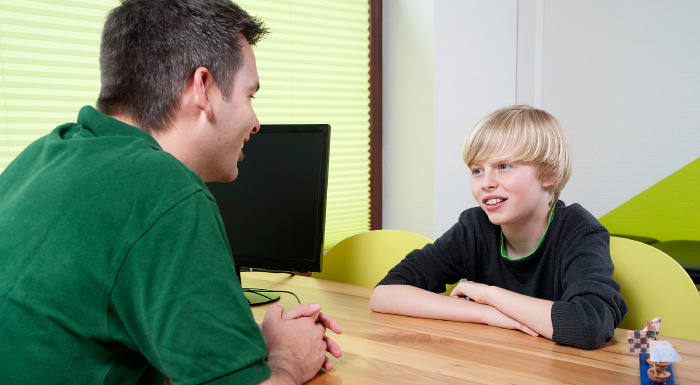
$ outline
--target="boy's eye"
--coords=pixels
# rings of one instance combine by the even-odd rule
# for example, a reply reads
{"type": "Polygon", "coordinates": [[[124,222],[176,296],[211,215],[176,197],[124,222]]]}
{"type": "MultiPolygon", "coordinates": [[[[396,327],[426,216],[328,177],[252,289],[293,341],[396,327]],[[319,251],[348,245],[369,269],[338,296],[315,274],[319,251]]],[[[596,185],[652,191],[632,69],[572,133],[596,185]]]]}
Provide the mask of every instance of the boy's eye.
{"type": "Polygon", "coordinates": [[[473,175],[477,175],[482,173],[482,170],[480,169],[472,169],[472,173],[473,175]]]}
{"type": "Polygon", "coordinates": [[[510,166],[509,164],[508,164],[499,164],[498,169],[503,170],[511,167],[510,166]]]}

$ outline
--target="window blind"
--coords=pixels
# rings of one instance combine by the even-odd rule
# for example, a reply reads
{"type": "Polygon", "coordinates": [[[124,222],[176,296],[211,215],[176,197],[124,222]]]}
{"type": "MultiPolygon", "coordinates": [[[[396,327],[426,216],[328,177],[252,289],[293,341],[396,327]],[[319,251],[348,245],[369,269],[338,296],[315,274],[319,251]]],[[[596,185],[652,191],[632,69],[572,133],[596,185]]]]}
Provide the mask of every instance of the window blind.
{"type": "Polygon", "coordinates": [[[0,172],[32,141],[48,133],[59,124],[76,120],[79,108],[88,104],[94,104],[99,93],[100,81],[98,58],[101,31],[107,11],[117,5],[118,1],[103,1],[97,2],[64,0],[58,1],[25,1],[0,0],[0,172]]]}
{"type": "MultiPolygon", "coordinates": [[[[350,235],[369,230],[370,215],[369,104],[369,1],[363,0],[238,0],[238,4],[252,15],[262,18],[272,32],[254,49],[262,85],[253,104],[261,123],[326,123],[332,125],[326,222],[326,249],[350,235]]],[[[74,0],[0,0],[0,172],[30,143],[62,123],[76,121],[78,109],[84,105],[94,105],[99,92],[99,53],[100,35],[107,12],[120,3],[116,0],[105,0],[97,2],[74,0]]]]}
{"type": "Polygon", "coordinates": [[[370,195],[369,170],[369,2],[365,0],[241,0],[237,3],[252,15],[262,18],[271,32],[254,50],[256,56],[261,86],[253,105],[261,123],[326,123],[331,125],[331,137],[325,235],[325,249],[350,235],[369,230],[370,195]]]}

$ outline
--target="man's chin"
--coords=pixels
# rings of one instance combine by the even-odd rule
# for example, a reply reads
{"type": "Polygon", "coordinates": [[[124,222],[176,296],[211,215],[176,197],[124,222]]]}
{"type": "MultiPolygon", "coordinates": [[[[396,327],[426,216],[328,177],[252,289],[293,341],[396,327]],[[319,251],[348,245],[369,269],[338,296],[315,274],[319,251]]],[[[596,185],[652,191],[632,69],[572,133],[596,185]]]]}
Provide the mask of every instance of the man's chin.
{"type": "Polygon", "coordinates": [[[228,174],[227,182],[231,182],[235,180],[237,178],[238,174],[238,170],[237,166],[235,166],[233,171],[229,176],[228,174]]]}
{"type": "Polygon", "coordinates": [[[222,173],[220,177],[218,178],[217,182],[224,183],[232,182],[233,181],[237,178],[238,174],[238,169],[236,165],[234,165],[232,170],[229,170],[226,174],[222,173]]]}
{"type": "Polygon", "coordinates": [[[238,168],[238,164],[244,159],[243,152],[239,153],[238,161],[232,164],[228,170],[223,170],[219,179],[218,182],[224,182],[222,183],[230,182],[234,181],[238,176],[239,172],[238,168]]]}

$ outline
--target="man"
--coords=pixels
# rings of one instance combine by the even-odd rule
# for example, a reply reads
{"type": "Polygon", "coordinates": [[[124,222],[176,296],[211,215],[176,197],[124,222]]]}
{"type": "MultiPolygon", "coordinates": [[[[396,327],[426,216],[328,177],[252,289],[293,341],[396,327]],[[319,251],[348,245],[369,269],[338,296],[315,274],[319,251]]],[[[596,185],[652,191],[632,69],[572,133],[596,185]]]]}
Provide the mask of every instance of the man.
{"type": "Polygon", "coordinates": [[[0,177],[0,359],[0,384],[70,383],[75,384],[162,384],[167,376],[172,383],[297,384],[311,379],[321,367],[332,369],[326,351],[339,358],[340,347],[325,335],[326,327],[339,334],[339,324],[319,311],[320,305],[300,305],[284,313],[280,305],[270,307],[261,326],[256,325],[238,282],[217,206],[204,182],[235,180],[243,145],[260,127],[250,101],[260,86],[252,47],[267,31],[262,24],[228,0],[127,0],[110,13],[104,27],[100,58],[103,83],[96,109],[88,106],[82,108],[76,122],[62,125],[24,150],[0,177]]]}

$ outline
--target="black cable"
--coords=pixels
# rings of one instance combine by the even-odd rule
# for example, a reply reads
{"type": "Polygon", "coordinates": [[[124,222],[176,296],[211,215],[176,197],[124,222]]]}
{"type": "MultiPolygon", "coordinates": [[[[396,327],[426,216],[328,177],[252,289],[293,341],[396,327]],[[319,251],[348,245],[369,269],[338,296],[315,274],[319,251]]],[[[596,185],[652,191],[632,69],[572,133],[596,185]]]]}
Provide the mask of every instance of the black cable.
{"type": "MultiPolygon", "coordinates": [[[[291,291],[277,290],[273,290],[261,288],[242,288],[243,292],[247,292],[255,294],[263,297],[269,300],[273,299],[261,293],[287,293],[293,295],[296,299],[300,305],[301,302],[297,295],[291,291]]],[[[256,272],[277,273],[288,274],[292,276],[297,275],[296,273],[291,271],[275,270],[270,270],[254,268],[241,267],[239,272],[256,272]]]]}
{"type": "Polygon", "coordinates": [[[241,267],[239,272],[256,272],[275,273],[288,274],[293,276],[298,274],[295,273],[297,272],[282,270],[269,270],[257,268],[253,268],[241,267]]]}
{"type": "Polygon", "coordinates": [[[271,300],[272,298],[267,296],[261,293],[287,293],[293,295],[296,299],[299,304],[301,303],[300,300],[296,294],[290,291],[278,290],[274,290],[259,288],[242,288],[243,292],[247,292],[259,295],[266,298],[271,300]]]}

